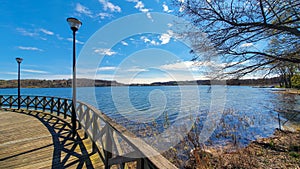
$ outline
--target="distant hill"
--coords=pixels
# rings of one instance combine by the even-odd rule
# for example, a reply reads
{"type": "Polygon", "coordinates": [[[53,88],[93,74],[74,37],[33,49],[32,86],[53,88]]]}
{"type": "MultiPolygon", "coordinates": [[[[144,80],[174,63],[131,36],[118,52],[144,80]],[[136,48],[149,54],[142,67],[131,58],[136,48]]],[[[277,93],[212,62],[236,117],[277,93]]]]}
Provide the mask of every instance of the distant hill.
{"type": "Polygon", "coordinates": [[[98,87],[113,86],[124,86],[125,84],[120,83],[116,81],[102,80],[85,79],[84,79],[77,79],[77,86],[80,87],[91,87],[93,86],[98,87]]]}
{"type": "MultiPolygon", "coordinates": [[[[71,79],[65,80],[66,79],[60,80],[45,80],[27,79],[23,79],[25,80],[21,80],[21,87],[24,88],[59,88],[72,87],[72,81],[71,79]]],[[[77,86],[80,87],[90,87],[94,86],[98,87],[109,86],[123,86],[124,84],[116,82],[116,81],[101,80],[83,79],[77,79],[77,86]]],[[[17,88],[17,85],[18,81],[16,80],[0,80],[0,88],[17,88]]]]}
{"type": "MultiPolygon", "coordinates": [[[[45,80],[27,79],[23,79],[25,80],[21,80],[21,87],[24,88],[57,88],[72,87],[72,80],[70,79],[56,80],[45,80]]],[[[226,85],[234,85],[255,86],[265,86],[278,85],[280,81],[280,78],[276,77],[277,78],[261,79],[236,79],[226,80],[226,85]]],[[[209,80],[198,80],[194,81],[182,81],[156,82],[149,84],[130,84],[130,86],[165,86],[186,85],[203,85],[220,84],[224,84],[225,82],[223,81],[214,80],[213,83],[209,80]]],[[[126,84],[120,83],[116,81],[103,80],[83,79],[77,79],[77,87],[92,87],[94,86],[98,87],[113,86],[125,86],[129,84],[126,84]]],[[[17,88],[17,80],[0,80],[0,88],[17,88]]]]}

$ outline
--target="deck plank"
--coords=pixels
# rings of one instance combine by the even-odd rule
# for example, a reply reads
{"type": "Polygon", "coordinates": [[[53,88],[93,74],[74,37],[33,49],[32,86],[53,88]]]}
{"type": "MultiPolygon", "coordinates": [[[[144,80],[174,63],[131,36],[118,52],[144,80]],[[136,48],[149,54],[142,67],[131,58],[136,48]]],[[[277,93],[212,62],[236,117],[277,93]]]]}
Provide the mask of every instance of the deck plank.
{"type": "Polygon", "coordinates": [[[24,110],[20,111],[6,110],[0,109],[0,168],[104,168],[104,164],[101,159],[98,153],[92,153],[92,141],[88,138],[84,138],[84,131],[77,129],[78,136],[75,140],[71,138],[70,118],[63,119],[63,116],[57,116],[52,114],[36,111],[26,111],[24,110]]]}

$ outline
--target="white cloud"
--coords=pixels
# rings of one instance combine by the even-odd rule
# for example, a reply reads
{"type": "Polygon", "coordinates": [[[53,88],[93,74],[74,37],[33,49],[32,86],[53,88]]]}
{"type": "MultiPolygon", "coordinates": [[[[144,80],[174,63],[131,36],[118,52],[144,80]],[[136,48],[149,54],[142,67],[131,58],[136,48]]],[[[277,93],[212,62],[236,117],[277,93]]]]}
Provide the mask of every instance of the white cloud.
{"type": "Polygon", "coordinates": [[[185,10],[185,6],[180,6],[179,12],[183,12],[185,10]]]}
{"type": "Polygon", "coordinates": [[[43,51],[43,50],[36,47],[30,47],[18,46],[18,49],[24,50],[35,51],[43,51]]]}
{"type": "Polygon", "coordinates": [[[153,45],[160,45],[160,43],[155,41],[156,40],[151,40],[150,44],[151,43],[153,45]]]}
{"type": "Polygon", "coordinates": [[[118,69],[115,67],[111,66],[108,66],[104,67],[100,67],[96,70],[99,71],[112,71],[118,69]]]}
{"type": "Polygon", "coordinates": [[[170,40],[172,36],[170,34],[166,33],[165,33],[161,35],[159,39],[161,42],[161,44],[165,44],[169,43],[170,40]]]}
{"type": "Polygon", "coordinates": [[[150,42],[152,41],[145,36],[141,36],[141,38],[139,38],[145,42],[145,43],[150,42]]]}
{"type": "Polygon", "coordinates": [[[23,28],[17,28],[15,29],[23,35],[23,36],[27,36],[34,37],[40,35],[36,32],[26,30],[23,28]]]}
{"type": "Polygon", "coordinates": [[[185,2],[185,0],[178,0],[178,3],[179,1],[182,5],[180,7],[179,12],[183,12],[185,10],[185,6],[183,5],[185,2]]]}
{"type": "MultiPolygon", "coordinates": [[[[103,19],[112,17],[113,15],[109,13],[103,12],[101,12],[97,14],[93,14],[93,12],[88,8],[84,6],[79,3],[76,4],[76,9],[75,9],[78,13],[83,14],[91,18],[99,17],[101,17],[99,18],[103,20],[103,19]]],[[[105,11],[110,10],[112,12],[116,12],[114,11],[120,12],[121,10],[121,8],[117,6],[114,5],[106,0],[100,0],[98,1],[102,4],[105,11]]]]}
{"type": "Polygon", "coordinates": [[[171,36],[173,36],[175,34],[172,30],[168,30],[167,33],[171,36]]]}
{"type": "Polygon", "coordinates": [[[168,23],[167,25],[168,27],[172,27],[174,25],[172,23],[168,23]]]}
{"type": "Polygon", "coordinates": [[[47,74],[49,72],[39,70],[27,69],[22,69],[22,72],[33,73],[43,74],[47,74]]]}
{"type": "Polygon", "coordinates": [[[174,11],[172,10],[170,10],[168,6],[164,3],[162,6],[163,7],[163,11],[169,13],[174,11]]]}
{"type": "Polygon", "coordinates": [[[121,8],[119,6],[115,5],[107,0],[99,0],[99,1],[103,6],[103,8],[106,12],[106,10],[110,10],[112,12],[121,12],[121,8]]]}
{"type": "MultiPolygon", "coordinates": [[[[114,77],[114,75],[110,74],[101,74],[97,73],[96,75],[93,75],[89,77],[88,78],[93,79],[97,79],[110,80],[115,80],[114,77]]],[[[86,76],[87,75],[83,76],[83,78],[87,78],[86,76]]]]}
{"type": "Polygon", "coordinates": [[[152,72],[151,69],[140,68],[138,67],[134,67],[132,68],[126,69],[120,73],[115,74],[114,79],[119,82],[128,84],[133,83],[149,83],[158,82],[177,81],[194,80],[207,78],[200,74],[200,73],[192,71],[189,70],[185,67],[184,71],[180,70],[180,71],[173,72],[171,71],[165,70],[166,73],[160,73],[152,72]]]}
{"type": "Polygon", "coordinates": [[[16,28],[16,30],[24,36],[35,37],[36,37],[42,40],[48,40],[45,37],[41,36],[41,33],[48,35],[52,35],[50,36],[54,35],[54,32],[47,30],[43,28],[35,29],[28,29],[20,28],[16,28]]]}
{"type": "Polygon", "coordinates": [[[113,16],[112,14],[106,13],[99,13],[98,16],[102,19],[109,18],[113,16]]]}
{"type": "Polygon", "coordinates": [[[147,69],[136,67],[132,67],[134,68],[130,68],[123,71],[130,72],[144,72],[149,71],[147,69]]]}
{"type": "Polygon", "coordinates": [[[96,53],[100,53],[98,54],[110,56],[117,54],[117,52],[110,50],[112,49],[106,49],[102,48],[100,49],[95,49],[94,52],[96,53]]]}
{"type": "Polygon", "coordinates": [[[145,7],[142,1],[137,1],[137,4],[136,2],[135,8],[139,9],[143,9],[145,7]]]}
{"type": "Polygon", "coordinates": [[[147,18],[153,20],[153,19],[150,13],[148,11],[146,14],[147,18]]]}
{"type": "Polygon", "coordinates": [[[153,45],[158,45],[161,43],[154,41],[156,40],[151,40],[145,36],[141,36],[141,38],[139,38],[145,42],[143,43],[148,43],[148,42],[153,45]]]}
{"type": "Polygon", "coordinates": [[[128,43],[124,41],[121,41],[122,45],[127,46],[128,46],[128,43]]]}
{"type": "Polygon", "coordinates": [[[172,31],[168,31],[168,33],[165,33],[161,35],[160,34],[159,41],[156,41],[152,39],[152,40],[145,36],[141,36],[140,39],[145,43],[149,43],[153,45],[161,45],[169,43],[171,38],[172,38],[173,33],[172,31]]]}
{"type": "Polygon", "coordinates": [[[169,71],[174,71],[191,72],[199,72],[200,70],[205,71],[206,71],[209,69],[214,70],[214,69],[216,70],[220,68],[222,68],[226,65],[223,63],[217,63],[213,61],[179,61],[177,62],[163,65],[158,68],[169,71]]]}
{"type": "Polygon", "coordinates": [[[117,67],[113,67],[107,66],[105,67],[100,67],[96,69],[87,69],[81,68],[77,69],[77,77],[80,78],[95,79],[112,80],[113,80],[114,74],[110,74],[110,73],[104,71],[113,71],[117,69],[117,67]],[[102,72],[104,73],[101,73],[102,72]]]}
{"type": "Polygon", "coordinates": [[[143,13],[147,13],[148,15],[149,9],[145,8],[139,10],[143,13]]]}
{"type": "Polygon", "coordinates": [[[190,70],[195,67],[194,62],[190,61],[185,61],[183,62],[179,62],[168,64],[167,64],[160,66],[161,69],[168,70],[177,70],[186,71],[190,70]]]}
{"type": "MultiPolygon", "coordinates": [[[[75,40],[75,43],[83,45],[85,43],[80,41],[78,41],[80,40],[75,40]]],[[[73,38],[67,38],[67,40],[72,42],[73,40],[73,38]]]]}
{"type": "Polygon", "coordinates": [[[54,35],[54,33],[48,30],[42,28],[38,30],[42,32],[45,34],[50,35],[54,35]]]}
{"type": "Polygon", "coordinates": [[[150,19],[152,19],[152,17],[149,11],[151,10],[147,8],[146,9],[144,3],[142,1],[136,0],[127,0],[128,2],[132,2],[137,4],[133,7],[139,10],[140,12],[145,13],[146,13],[146,16],[150,19]]]}
{"type": "Polygon", "coordinates": [[[76,6],[75,10],[79,13],[82,14],[86,15],[90,17],[92,17],[92,13],[88,8],[84,6],[79,3],[77,3],[76,6]]]}
{"type": "Polygon", "coordinates": [[[115,80],[117,80],[119,82],[126,84],[149,84],[155,82],[165,82],[170,81],[175,79],[171,79],[164,77],[147,77],[139,76],[135,77],[119,76],[115,76],[115,80]]]}
{"type": "MultiPolygon", "coordinates": [[[[71,74],[67,75],[63,75],[62,73],[62,75],[58,74],[54,75],[55,74],[51,74],[48,72],[36,70],[33,70],[27,69],[25,73],[24,69],[21,69],[22,72],[24,72],[22,75],[23,78],[26,79],[45,79],[49,80],[66,79],[71,79],[72,77],[72,75],[71,74]]],[[[16,75],[18,73],[8,72],[3,72],[6,74],[16,75]]],[[[0,73],[2,73],[1,71],[0,73]]]]}
{"type": "Polygon", "coordinates": [[[87,68],[89,69],[85,68],[79,68],[78,66],[77,70],[78,74],[83,74],[94,73],[98,70],[97,69],[87,68]]]}
{"type": "Polygon", "coordinates": [[[13,75],[17,75],[19,73],[13,72],[0,72],[0,74],[13,75]]]}
{"type": "Polygon", "coordinates": [[[245,43],[240,46],[241,47],[248,47],[253,46],[253,43],[245,43]]]}

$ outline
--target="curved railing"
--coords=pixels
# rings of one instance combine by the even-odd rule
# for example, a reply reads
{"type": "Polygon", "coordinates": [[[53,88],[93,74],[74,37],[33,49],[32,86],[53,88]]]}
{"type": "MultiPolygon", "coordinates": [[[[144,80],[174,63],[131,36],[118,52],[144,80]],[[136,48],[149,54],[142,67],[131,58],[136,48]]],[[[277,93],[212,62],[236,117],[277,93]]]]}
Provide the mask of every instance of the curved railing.
{"type": "MultiPolygon", "coordinates": [[[[105,164],[105,168],[109,168],[114,165],[118,165],[122,168],[124,168],[126,163],[139,169],[156,168],[176,168],[176,167],[145,142],[112,120],[93,106],[81,102],[77,102],[76,109],[77,120],[80,124],[80,127],[84,128],[86,132],[94,142],[92,149],[100,154],[105,164]]],[[[48,111],[51,113],[55,113],[58,115],[63,115],[65,119],[72,114],[72,100],[63,98],[44,96],[20,96],[20,109],[48,111]]],[[[0,108],[5,108],[18,109],[18,96],[8,95],[0,95],[0,108]]]]}
{"type": "MultiPolygon", "coordinates": [[[[21,96],[20,99],[20,107],[23,108],[30,110],[29,109],[46,111],[47,110],[51,112],[52,113],[56,111],[57,115],[63,114],[64,118],[68,117],[66,116],[71,116],[72,108],[72,100],[64,98],[53,97],[41,96],[21,96]]],[[[18,108],[18,96],[14,95],[0,95],[0,108],[18,108]]]]}

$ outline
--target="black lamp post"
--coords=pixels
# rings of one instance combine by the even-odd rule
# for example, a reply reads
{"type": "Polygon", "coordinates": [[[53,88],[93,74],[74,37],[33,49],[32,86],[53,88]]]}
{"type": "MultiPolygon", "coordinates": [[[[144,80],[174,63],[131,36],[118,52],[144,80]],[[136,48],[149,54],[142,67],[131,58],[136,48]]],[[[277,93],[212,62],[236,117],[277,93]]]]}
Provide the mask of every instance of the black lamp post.
{"type": "Polygon", "coordinates": [[[76,40],[75,38],[76,32],[80,27],[83,24],[78,19],[74,18],[67,18],[67,22],[69,23],[70,27],[73,32],[73,71],[72,88],[72,103],[73,101],[72,110],[72,127],[73,137],[75,136],[76,130],[76,95],[76,40]]]}
{"type": "Polygon", "coordinates": [[[21,100],[20,91],[20,65],[23,60],[23,59],[18,57],[17,59],[16,57],[16,60],[18,64],[18,109],[20,109],[20,98],[21,100]]]}

